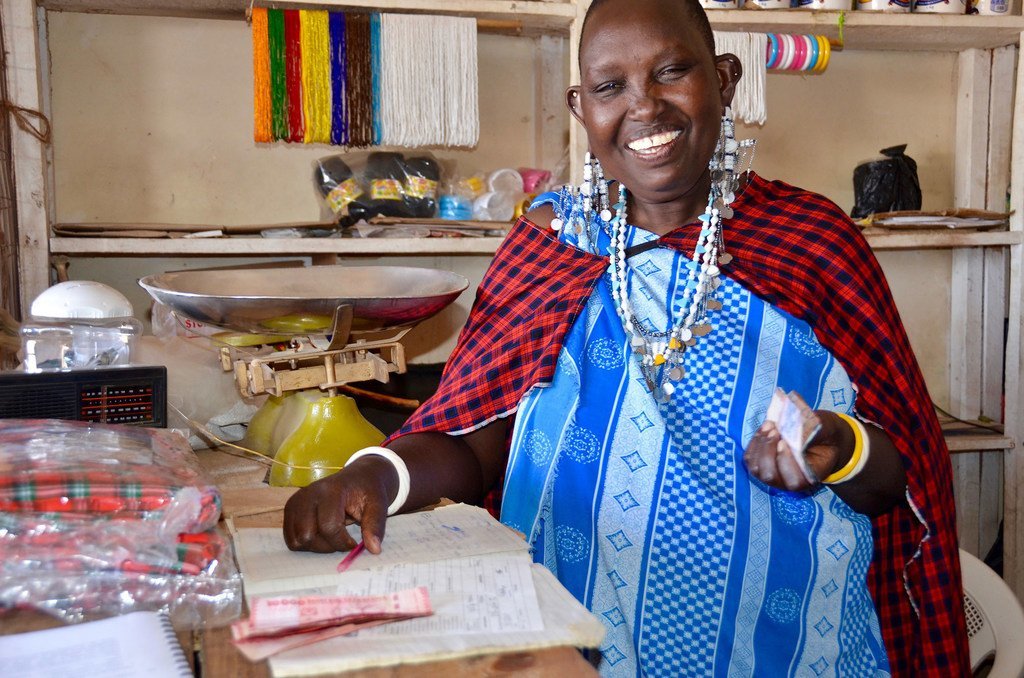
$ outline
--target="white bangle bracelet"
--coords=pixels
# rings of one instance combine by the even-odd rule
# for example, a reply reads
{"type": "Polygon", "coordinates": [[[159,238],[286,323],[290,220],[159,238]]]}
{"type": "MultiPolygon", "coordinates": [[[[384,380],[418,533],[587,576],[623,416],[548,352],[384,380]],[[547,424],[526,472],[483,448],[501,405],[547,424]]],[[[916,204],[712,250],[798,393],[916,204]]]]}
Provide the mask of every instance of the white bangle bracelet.
{"type": "Polygon", "coordinates": [[[410,490],[410,476],[407,466],[402,458],[392,450],[383,447],[375,446],[361,449],[354,453],[346,463],[346,467],[359,458],[370,455],[379,456],[385,458],[393,465],[398,477],[399,485],[396,497],[387,509],[387,515],[391,516],[398,512],[407,501],[410,490]]]}

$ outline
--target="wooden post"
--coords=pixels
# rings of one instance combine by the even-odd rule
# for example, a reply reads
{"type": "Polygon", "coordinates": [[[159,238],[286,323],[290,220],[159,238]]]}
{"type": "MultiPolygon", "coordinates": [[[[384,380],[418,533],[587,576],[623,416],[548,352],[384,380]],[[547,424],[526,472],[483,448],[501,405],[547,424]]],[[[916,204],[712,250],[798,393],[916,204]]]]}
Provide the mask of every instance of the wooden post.
{"type": "Polygon", "coordinates": [[[568,40],[563,36],[542,35],[534,38],[536,44],[534,66],[535,100],[534,141],[534,166],[540,168],[556,168],[560,163],[567,144],[565,119],[571,117],[564,103],[564,93],[568,86],[567,77],[568,40]]]}
{"type": "MultiPolygon", "coordinates": [[[[576,120],[572,119],[569,126],[569,182],[578,183],[582,180],[582,170],[583,158],[588,146],[585,130],[576,120]]],[[[576,0],[577,16],[570,29],[569,49],[570,69],[570,84],[578,85],[580,81],[579,62],[578,58],[582,25],[587,10],[591,4],[591,0],[576,0]]]]}
{"type": "MultiPolygon", "coordinates": [[[[1006,285],[1007,252],[1005,248],[987,248],[984,255],[983,324],[982,336],[981,415],[995,421],[1007,421],[1003,411],[1004,377],[1002,372],[1005,347],[1006,298],[1009,292],[1006,285]]],[[[1013,45],[992,50],[989,110],[989,133],[985,208],[994,211],[1006,211],[1010,178],[1013,114],[1013,90],[1006,85],[1014,81],[1017,51],[1013,45]]],[[[979,556],[985,557],[998,537],[1003,515],[1003,454],[981,454],[979,517],[979,556]]]]}
{"type": "MultiPolygon", "coordinates": [[[[27,314],[32,300],[49,286],[48,211],[46,177],[46,161],[48,150],[40,140],[16,124],[9,114],[4,122],[10,126],[12,158],[16,181],[15,197],[19,238],[19,255],[18,259],[20,299],[23,315],[27,314]]],[[[31,0],[4,0],[0,5],[5,45],[7,49],[5,74],[11,103],[21,108],[45,113],[41,91],[41,75],[38,64],[46,63],[39,51],[39,32],[36,3],[31,0]]]]}
{"type": "MultiPolygon", "coordinates": [[[[1021,342],[1022,322],[1022,297],[1024,293],[1024,271],[1021,264],[1024,259],[1024,245],[1019,244],[1009,247],[1009,304],[1005,378],[1005,409],[1008,435],[1017,446],[1004,454],[1004,578],[1019,598],[1024,599],[1024,535],[1020,534],[1024,526],[1024,491],[1018,485],[1024,478],[1024,450],[1022,446],[1024,394],[1021,390],[1020,370],[1024,361],[1021,342]]],[[[1018,48],[1015,99],[1014,107],[1017,114],[1013,123],[1011,158],[1011,205],[1024,205],[1024,119],[1021,115],[1024,111],[1024,63],[1021,59],[1024,51],[1018,48]]],[[[1019,233],[1024,232],[1024,212],[1018,207],[1010,218],[1010,230],[1019,233]]],[[[1024,46],[1024,32],[1018,44],[1024,46]]]]}
{"type": "MultiPolygon", "coordinates": [[[[981,248],[955,249],[952,255],[949,372],[951,413],[958,417],[976,419],[981,413],[981,385],[983,366],[982,343],[978,341],[978,332],[983,328],[984,252],[981,248]]],[[[957,207],[983,208],[985,204],[988,152],[991,51],[971,49],[959,53],[957,75],[956,141],[954,184],[955,189],[954,202],[957,207]]],[[[980,452],[957,454],[952,460],[960,547],[978,556],[980,550],[979,517],[981,463],[980,452]]]]}

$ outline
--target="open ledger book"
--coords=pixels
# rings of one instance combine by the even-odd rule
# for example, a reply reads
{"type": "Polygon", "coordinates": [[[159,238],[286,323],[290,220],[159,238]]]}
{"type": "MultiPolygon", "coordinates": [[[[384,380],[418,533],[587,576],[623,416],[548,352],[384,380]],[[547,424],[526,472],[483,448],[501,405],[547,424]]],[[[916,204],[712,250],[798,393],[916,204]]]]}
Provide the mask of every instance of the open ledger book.
{"type": "MultiPolygon", "coordinates": [[[[604,627],[543,566],[532,563],[526,542],[482,509],[458,503],[430,511],[390,517],[381,554],[361,553],[342,574],[335,571],[344,554],[319,554],[288,551],[279,529],[245,528],[233,529],[246,598],[257,596],[307,595],[376,595],[426,585],[435,613],[430,616],[391,623],[279,653],[268,660],[274,676],[310,675],[370,667],[458,658],[494,652],[534,649],[557,646],[597,647],[604,637],[604,627]]],[[[360,540],[358,525],[348,526],[355,540],[360,540]]]]}

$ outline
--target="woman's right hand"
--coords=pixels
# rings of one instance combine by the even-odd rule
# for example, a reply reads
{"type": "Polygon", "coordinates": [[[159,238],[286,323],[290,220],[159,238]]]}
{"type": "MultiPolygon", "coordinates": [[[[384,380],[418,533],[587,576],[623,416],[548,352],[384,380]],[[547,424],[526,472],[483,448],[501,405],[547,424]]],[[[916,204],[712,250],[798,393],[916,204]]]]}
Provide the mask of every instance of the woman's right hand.
{"type": "Polygon", "coordinates": [[[298,490],[287,502],[284,509],[283,535],[289,549],[324,553],[351,550],[357,543],[348,533],[346,525],[353,522],[360,523],[364,547],[373,554],[380,553],[387,515],[387,509],[398,490],[398,477],[393,465],[383,457],[366,455],[339,471],[298,490]]]}

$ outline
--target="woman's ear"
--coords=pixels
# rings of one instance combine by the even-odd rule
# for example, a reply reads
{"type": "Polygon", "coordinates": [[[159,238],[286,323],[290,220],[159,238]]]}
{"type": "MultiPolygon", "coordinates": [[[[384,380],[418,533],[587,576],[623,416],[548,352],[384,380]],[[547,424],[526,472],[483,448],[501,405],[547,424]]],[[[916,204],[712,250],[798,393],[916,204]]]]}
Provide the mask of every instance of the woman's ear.
{"type": "Polygon", "coordinates": [[[571,113],[576,120],[585,126],[581,107],[580,86],[570,86],[566,91],[566,104],[571,113]]]}
{"type": "Polygon", "coordinates": [[[737,56],[727,53],[719,55],[715,58],[715,66],[719,76],[720,82],[720,93],[723,107],[730,105],[735,94],[737,84],[742,76],[742,66],[737,56]]]}

